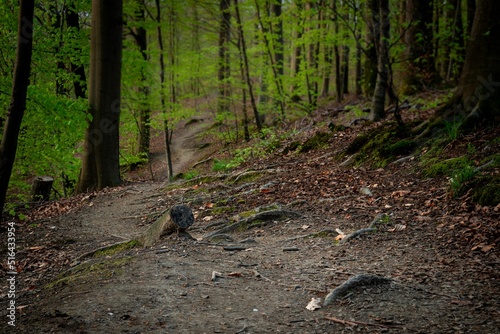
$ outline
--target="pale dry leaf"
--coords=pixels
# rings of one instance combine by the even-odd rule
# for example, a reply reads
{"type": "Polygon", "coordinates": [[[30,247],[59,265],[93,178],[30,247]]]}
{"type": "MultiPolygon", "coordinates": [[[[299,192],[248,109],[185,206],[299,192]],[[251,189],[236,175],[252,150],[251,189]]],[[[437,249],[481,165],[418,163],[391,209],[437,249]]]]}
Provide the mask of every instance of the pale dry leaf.
{"type": "Polygon", "coordinates": [[[311,300],[306,307],[307,310],[313,311],[321,308],[321,298],[312,298],[311,300]]]}
{"type": "Polygon", "coordinates": [[[396,224],[394,227],[394,228],[387,230],[390,232],[400,232],[406,229],[406,225],[400,224],[396,224]]]}

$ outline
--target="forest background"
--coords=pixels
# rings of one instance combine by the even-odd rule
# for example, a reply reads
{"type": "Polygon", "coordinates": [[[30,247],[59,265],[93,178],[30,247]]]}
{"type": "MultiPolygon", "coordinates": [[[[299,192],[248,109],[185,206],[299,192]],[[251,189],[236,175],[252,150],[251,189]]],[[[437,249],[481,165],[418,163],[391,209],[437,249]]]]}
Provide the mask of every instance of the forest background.
{"type": "MultiPolygon", "coordinates": [[[[475,23],[478,36],[475,43],[494,40],[499,31],[489,26],[499,7],[492,1],[457,0],[441,1],[338,0],[326,1],[274,1],[264,0],[242,1],[160,1],[129,0],[109,2],[123,9],[123,26],[121,55],[115,59],[121,66],[119,161],[118,168],[134,168],[148,161],[151,132],[164,131],[169,173],[166,177],[173,178],[174,172],[169,156],[169,140],[179,120],[209,111],[217,121],[212,133],[226,143],[276,136],[288,121],[313,115],[319,106],[332,100],[340,102],[353,95],[365,96],[366,103],[349,107],[361,116],[368,111],[371,122],[384,119],[390,104],[400,126],[405,126],[398,109],[410,96],[423,91],[441,91],[440,100],[422,101],[428,108],[449,100],[468,102],[466,73],[481,74],[485,81],[496,83],[497,71],[487,64],[481,73],[465,66],[466,52],[473,49],[469,42],[475,23]]],[[[109,182],[82,184],[82,157],[86,157],[85,136],[95,115],[89,110],[88,89],[91,64],[91,41],[92,4],[90,0],[36,1],[32,30],[33,47],[30,82],[27,88],[26,111],[19,134],[19,140],[5,208],[8,214],[15,215],[16,209],[30,203],[31,180],[40,175],[53,175],[55,193],[61,196],[120,183],[120,177],[109,182]]],[[[3,1],[0,13],[0,128],[7,124],[16,56],[15,43],[21,18],[19,1],[3,1]]],[[[475,106],[452,107],[445,125],[449,131],[457,131],[466,115],[475,106]]],[[[498,54],[497,49],[484,51],[483,56],[498,54]]]]}

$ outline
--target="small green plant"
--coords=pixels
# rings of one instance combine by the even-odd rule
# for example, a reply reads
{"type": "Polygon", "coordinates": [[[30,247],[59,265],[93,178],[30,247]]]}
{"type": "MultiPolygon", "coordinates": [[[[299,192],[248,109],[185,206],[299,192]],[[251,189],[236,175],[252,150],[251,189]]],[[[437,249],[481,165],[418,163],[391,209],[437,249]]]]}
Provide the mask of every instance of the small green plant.
{"type": "Polygon", "coordinates": [[[235,167],[230,161],[222,160],[215,159],[213,164],[212,169],[214,172],[223,171],[227,171],[234,167],[235,167]]]}
{"type": "Polygon", "coordinates": [[[196,170],[189,170],[189,171],[185,173],[183,177],[185,180],[189,180],[193,179],[198,176],[199,176],[199,172],[196,170]]]}
{"type": "Polygon", "coordinates": [[[458,138],[460,125],[461,125],[461,122],[457,121],[445,121],[444,124],[444,128],[449,138],[449,139],[454,140],[458,138]]]}
{"type": "Polygon", "coordinates": [[[454,197],[458,196],[461,192],[465,184],[466,183],[472,179],[476,173],[477,172],[475,168],[469,164],[468,164],[461,169],[455,172],[449,180],[450,186],[451,186],[452,194],[454,197]]]}

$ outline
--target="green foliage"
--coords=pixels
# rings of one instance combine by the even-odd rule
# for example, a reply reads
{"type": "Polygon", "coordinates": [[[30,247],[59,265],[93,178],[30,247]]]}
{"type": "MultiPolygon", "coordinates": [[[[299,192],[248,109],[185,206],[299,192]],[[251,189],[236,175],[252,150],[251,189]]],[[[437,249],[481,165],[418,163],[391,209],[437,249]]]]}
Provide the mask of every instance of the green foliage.
{"type": "Polygon", "coordinates": [[[461,122],[457,120],[453,121],[444,121],[444,129],[449,138],[449,139],[454,140],[458,138],[461,122]]]}
{"type": "Polygon", "coordinates": [[[190,180],[196,178],[198,175],[199,177],[199,171],[195,170],[190,170],[184,174],[183,177],[186,180],[190,180]]]}
{"type": "Polygon", "coordinates": [[[461,168],[455,171],[450,178],[449,181],[453,197],[455,197],[461,194],[462,190],[465,186],[467,182],[469,182],[473,178],[476,173],[476,169],[472,165],[467,164],[461,168]]]}

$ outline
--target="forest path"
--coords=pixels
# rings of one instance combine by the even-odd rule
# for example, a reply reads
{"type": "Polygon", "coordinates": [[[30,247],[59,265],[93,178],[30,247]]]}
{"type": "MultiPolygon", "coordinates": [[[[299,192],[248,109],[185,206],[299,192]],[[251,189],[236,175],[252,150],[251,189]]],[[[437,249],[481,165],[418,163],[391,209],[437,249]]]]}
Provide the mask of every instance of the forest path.
{"type": "MultiPolygon", "coordinates": [[[[17,226],[19,252],[16,260],[19,264],[17,304],[18,308],[17,333],[351,333],[355,330],[365,333],[495,333],[500,325],[499,308],[498,253],[493,245],[472,251],[461,243],[463,233],[476,233],[464,222],[478,223],[495,228],[498,224],[498,209],[453,207],[447,199],[447,180],[418,179],[414,161],[375,170],[361,168],[353,169],[340,167],[333,156],[341,144],[336,142],[327,147],[303,154],[273,155],[266,159],[256,159],[224,179],[220,175],[186,181],[140,181],[70,199],[79,206],[53,217],[31,218],[17,226]],[[179,203],[187,204],[196,216],[195,223],[188,231],[194,239],[175,234],[163,237],[152,248],[137,248],[91,256],[91,251],[137,237],[166,210],[179,203]],[[324,298],[329,291],[360,273],[391,279],[391,283],[357,286],[331,305],[312,312],[305,307],[314,298],[324,298]],[[300,214],[279,219],[257,221],[213,240],[207,234],[266,207],[300,214]],[[388,218],[373,231],[341,245],[335,238],[338,229],[348,233],[365,228],[382,212],[388,218]]],[[[186,121],[175,134],[174,159],[177,170],[185,169],[216,148],[217,144],[201,150],[196,134],[205,130],[210,121],[186,121]]],[[[61,201],[50,204],[57,210],[67,204],[61,201]]],[[[5,296],[5,284],[0,287],[0,296],[5,296]]]]}

